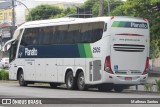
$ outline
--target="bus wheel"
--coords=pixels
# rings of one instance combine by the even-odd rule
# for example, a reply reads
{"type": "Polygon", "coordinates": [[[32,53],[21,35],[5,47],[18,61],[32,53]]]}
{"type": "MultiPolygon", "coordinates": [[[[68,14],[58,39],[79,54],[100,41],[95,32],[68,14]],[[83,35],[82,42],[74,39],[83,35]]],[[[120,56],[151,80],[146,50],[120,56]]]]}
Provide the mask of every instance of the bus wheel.
{"type": "Polygon", "coordinates": [[[98,86],[98,90],[102,92],[109,92],[113,89],[113,85],[111,84],[102,84],[98,86]]]}
{"type": "Polygon", "coordinates": [[[50,87],[53,88],[57,88],[57,84],[55,83],[50,83],[50,87]]]}
{"type": "Polygon", "coordinates": [[[115,91],[118,92],[122,92],[124,88],[123,86],[119,85],[115,85],[114,88],[115,91]]]}
{"type": "Polygon", "coordinates": [[[69,71],[66,76],[66,81],[65,79],[66,83],[67,89],[71,90],[75,89],[75,84],[76,86],[75,81],[75,77],[74,79],[72,71],[69,71]]]}
{"type": "Polygon", "coordinates": [[[27,86],[27,82],[24,80],[24,76],[23,71],[20,71],[18,77],[19,81],[19,85],[22,86],[27,86]]]}
{"type": "Polygon", "coordinates": [[[83,91],[88,89],[87,88],[87,87],[85,83],[84,73],[82,72],[81,71],[78,75],[77,83],[78,87],[78,89],[83,91]]]}

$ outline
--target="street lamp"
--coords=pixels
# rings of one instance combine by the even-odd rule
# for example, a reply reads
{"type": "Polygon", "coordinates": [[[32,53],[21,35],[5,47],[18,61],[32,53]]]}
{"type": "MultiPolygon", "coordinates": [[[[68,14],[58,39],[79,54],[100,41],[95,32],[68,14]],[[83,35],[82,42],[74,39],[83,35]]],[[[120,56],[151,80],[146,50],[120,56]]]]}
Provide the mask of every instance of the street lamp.
{"type": "MultiPolygon", "coordinates": [[[[12,14],[13,19],[12,17],[13,26],[15,26],[15,15],[14,4],[14,0],[13,0],[12,1],[12,5],[13,9],[12,14]]],[[[21,4],[27,9],[29,13],[29,16],[31,19],[32,22],[32,16],[28,7],[23,3],[17,0],[15,0],[17,2],[21,4]]]]}
{"type": "Polygon", "coordinates": [[[31,19],[32,22],[32,17],[31,12],[27,6],[23,3],[17,0],[14,0],[17,2],[23,5],[24,6],[25,6],[29,13],[29,16],[31,19]]]}
{"type": "Polygon", "coordinates": [[[12,9],[13,7],[12,12],[12,25],[15,26],[15,13],[14,4],[14,0],[12,0],[12,9]]]}

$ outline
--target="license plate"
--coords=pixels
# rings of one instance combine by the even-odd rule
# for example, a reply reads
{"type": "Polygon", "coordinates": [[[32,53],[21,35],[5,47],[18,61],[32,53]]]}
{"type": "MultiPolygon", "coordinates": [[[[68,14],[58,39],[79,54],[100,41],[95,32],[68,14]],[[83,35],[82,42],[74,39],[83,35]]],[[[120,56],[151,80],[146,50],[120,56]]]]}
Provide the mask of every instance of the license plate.
{"type": "Polygon", "coordinates": [[[132,77],[125,77],[125,80],[132,80],[132,77]]]}

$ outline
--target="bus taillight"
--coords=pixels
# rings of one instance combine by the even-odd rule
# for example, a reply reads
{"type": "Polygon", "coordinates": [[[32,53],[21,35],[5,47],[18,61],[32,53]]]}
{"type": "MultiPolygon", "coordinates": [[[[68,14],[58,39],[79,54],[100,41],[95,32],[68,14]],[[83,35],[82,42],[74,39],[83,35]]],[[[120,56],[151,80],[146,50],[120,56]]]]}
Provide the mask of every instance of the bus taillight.
{"type": "Polygon", "coordinates": [[[107,56],[105,60],[104,71],[105,71],[109,73],[113,74],[113,72],[111,68],[111,65],[110,56],[107,56]]]}
{"type": "Polygon", "coordinates": [[[145,68],[143,74],[141,75],[143,75],[147,74],[149,66],[149,57],[147,57],[146,62],[145,68]]]}

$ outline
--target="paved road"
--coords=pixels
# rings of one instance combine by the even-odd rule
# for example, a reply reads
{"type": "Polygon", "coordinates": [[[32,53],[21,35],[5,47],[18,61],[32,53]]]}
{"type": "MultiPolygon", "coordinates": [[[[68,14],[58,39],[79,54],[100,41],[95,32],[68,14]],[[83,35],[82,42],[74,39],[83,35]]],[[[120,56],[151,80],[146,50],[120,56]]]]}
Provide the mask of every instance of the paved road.
{"type": "Polygon", "coordinates": [[[68,90],[63,86],[57,88],[59,89],[53,89],[47,84],[40,84],[30,85],[27,87],[20,87],[18,83],[16,82],[1,82],[0,85],[0,97],[16,97],[21,98],[19,97],[32,98],[36,98],[34,97],[41,98],[156,98],[160,98],[160,93],[154,92],[155,93],[150,93],[141,91],[137,91],[134,89],[125,90],[121,93],[117,93],[113,91],[114,92],[100,92],[95,88],[93,88],[88,91],[69,90],[68,90]]]}
{"type": "MultiPolygon", "coordinates": [[[[27,87],[20,87],[18,83],[16,82],[2,82],[1,80],[0,85],[0,98],[160,98],[160,93],[154,92],[153,93],[141,91],[135,91],[135,89],[124,90],[122,93],[117,93],[113,91],[111,92],[100,92],[95,88],[93,88],[88,91],[87,91],[67,90],[64,86],[58,87],[58,89],[53,89],[47,84],[40,84],[30,85],[27,87]]],[[[82,107],[80,106],[87,107],[119,107],[123,106],[124,107],[128,107],[129,105],[128,106],[123,104],[123,105],[118,104],[114,105],[113,104],[103,105],[92,104],[88,105],[87,104],[83,105],[67,104],[56,104],[56,105],[53,106],[59,107],[76,107],[74,106],[82,107]]],[[[54,105],[47,104],[49,105],[40,105],[43,107],[43,106],[47,107],[51,107],[54,105]]],[[[29,105],[17,105],[20,107],[26,107],[29,105]]],[[[159,105],[157,104],[153,106],[151,107],[159,107],[159,105]]],[[[37,105],[31,105],[34,107],[40,107],[37,105]]],[[[152,105],[146,105],[143,107],[149,107],[152,105]]],[[[0,107],[2,107],[5,105],[0,105],[0,107]]],[[[131,107],[135,105],[133,105],[130,104],[131,107]]],[[[11,105],[16,107],[18,107],[15,105],[11,105]]],[[[135,106],[138,106],[137,103],[135,106]]],[[[74,99],[70,99],[73,100],[74,102],[74,99]]],[[[141,106],[143,105],[138,105],[141,106]]],[[[10,107],[12,106],[7,106],[10,107]]]]}

